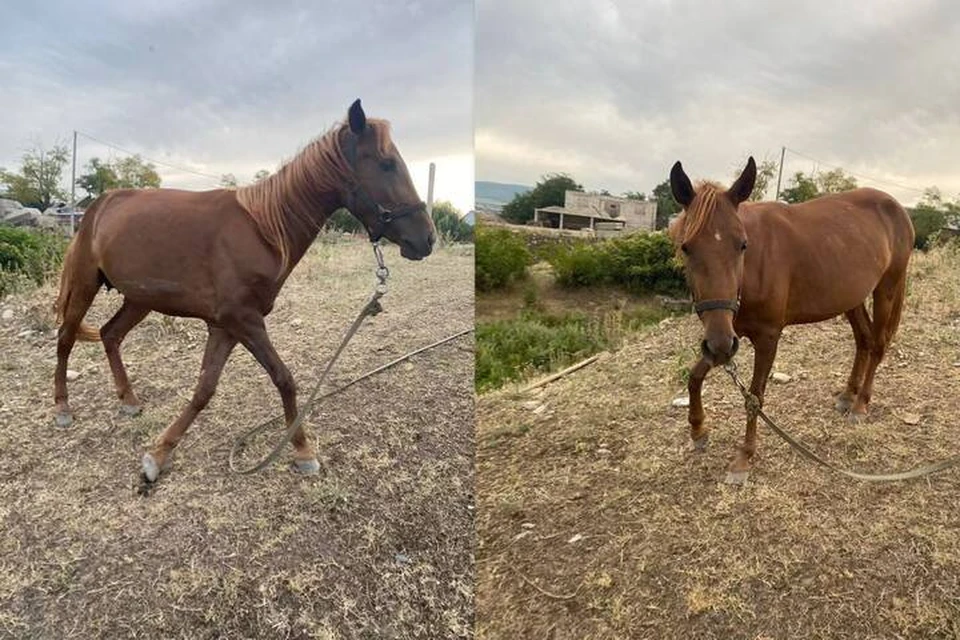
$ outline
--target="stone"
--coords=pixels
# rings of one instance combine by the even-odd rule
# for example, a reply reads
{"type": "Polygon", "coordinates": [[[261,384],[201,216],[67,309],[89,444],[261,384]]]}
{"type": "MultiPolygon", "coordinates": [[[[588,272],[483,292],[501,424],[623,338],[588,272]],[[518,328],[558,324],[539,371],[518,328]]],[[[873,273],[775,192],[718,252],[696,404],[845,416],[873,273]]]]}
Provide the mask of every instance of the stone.
{"type": "Polygon", "coordinates": [[[671,403],[673,407],[683,408],[684,407],[689,407],[690,401],[688,396],[682,396],[674,399],[671,403]]]}
{"type": "Polygon", "coordinates": [[[2,314],[0,314],[0,319],[1,317],[4,321],[9,320],[13,318],[14,314],[13,310],[8,308],[8,309],[3,310],[2,314]]]}
{"type": "Polygon", "coordinates": [[[775,372],[772,376],[773,381],[781,384],[788,383],[793,379],[790,375],[780,372],[775,372]]]}
{"type": "Polygon", "coordinates": [[[68,369],[66,373],[66,379],[69,381],[73,381],[80,377],[80,372],[72,369],[68,369]]]}

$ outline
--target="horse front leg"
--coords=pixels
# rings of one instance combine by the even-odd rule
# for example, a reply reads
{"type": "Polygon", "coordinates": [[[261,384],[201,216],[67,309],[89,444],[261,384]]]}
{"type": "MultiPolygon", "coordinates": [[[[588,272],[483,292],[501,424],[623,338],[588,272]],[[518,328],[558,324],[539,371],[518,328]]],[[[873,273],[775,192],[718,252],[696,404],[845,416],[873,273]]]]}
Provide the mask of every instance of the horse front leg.
{"type": "Polygon", "coordinates": [[[206,406],[214,394],[224,367],[232,350],[238,341],[226,331],[218,327],[208,326],[208,337],[202,363],[202,369],[191,401],[183,410],[178,418],[163,431],[151,452],[144,454],[142,461],[142,475],[147,482],[151,483],[157,480],[161,472],[169,466],[170,455],[196,417],[206,406]]]}
{"type": "Polygon", "coordinates": [[[711,362],[705,358],[701,358],[691,370],[688,382],[689,404],[688,418],[692,443],[692,451],[701,452],[705,451],[709,438],[709,429],[704,425],[705,415],[702,403],[702,386],[705,378],[713,366],[711,362]]]}
{"type": "MultiPolygon", "coordinates": [[[[297,417],[296,386],[292,375],[277,353],[268,336],[262,317],[246,319],[238,333],[241,342],[268,373],[281,396],[285,417],[285,423],[289,427],[297,417]]],[[[301,424],[294,433],[291,441],[294,448],[294,468],[300,473],[307,475],[319,474],[320,466],[313,448],[310,443],[301,424]]]]}
{"type": "MultiPolygon", "coordinates": [[[[759,400],[762,406],[766,386],[776,355],[780,332],[776,332],[752,338],[754,349],[754,366],[750,390],[759,400]]],[[[729,466],[725,481],[729,484],[741,485],[747,480],[751,467],[751,461],[756,452],[757,446],[757,416],[748,416],[744,443],[738,448],[733,460],[729,466]]]]}

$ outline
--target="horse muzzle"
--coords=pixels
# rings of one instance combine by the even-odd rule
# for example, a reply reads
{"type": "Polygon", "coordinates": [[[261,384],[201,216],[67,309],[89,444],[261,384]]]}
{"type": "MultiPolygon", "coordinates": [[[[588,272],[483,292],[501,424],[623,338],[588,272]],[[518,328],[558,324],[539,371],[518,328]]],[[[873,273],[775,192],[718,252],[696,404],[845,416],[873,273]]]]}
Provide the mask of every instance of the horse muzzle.
{"type": "Polygon", "coordinates": [[[736,335],[729,337],[706,339],[701,342],[701,354],[715,365],[722,365],[728,362],[734,358],[739,348],[739,340],[736,335]]]}

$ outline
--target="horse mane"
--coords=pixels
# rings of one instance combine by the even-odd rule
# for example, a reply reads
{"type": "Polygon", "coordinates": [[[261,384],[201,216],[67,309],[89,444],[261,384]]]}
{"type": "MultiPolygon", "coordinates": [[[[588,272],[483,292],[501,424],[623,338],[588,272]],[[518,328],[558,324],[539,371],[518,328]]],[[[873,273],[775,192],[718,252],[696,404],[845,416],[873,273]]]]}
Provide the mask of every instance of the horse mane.
{"type": "Polygon", "coordinates": [[[677,248],[697,235],[707,222],[716,208],[718,199],[724,195],[727,189],[715,181],[699,181],[695,187],[695,196],[689,207],[684,210],[682,214],[675,222],[676,228],[670,231],[676,242],[677,248]]]}
{"type": "MultiPolygon", "coordinates": [[[[237,188],[235,194],[239,203],[250,216],[262,236],[277,252],[281,260],[281,274],[291,267],[291,246],[296,228],[315,234],[325,221],[317,221],[316,212],[324,195],[352,185],[355,181],[353,168],[343,152],[340,142],[340,133],[347,126],[346,122],[340,122],[312,141],[274,174],[255,183],[237,188]]],[[[392,143],[388,121],[377,119],[367,119],[366,124],[377,137],[377,147],[381,154],[386,153],[392,143]]]]}

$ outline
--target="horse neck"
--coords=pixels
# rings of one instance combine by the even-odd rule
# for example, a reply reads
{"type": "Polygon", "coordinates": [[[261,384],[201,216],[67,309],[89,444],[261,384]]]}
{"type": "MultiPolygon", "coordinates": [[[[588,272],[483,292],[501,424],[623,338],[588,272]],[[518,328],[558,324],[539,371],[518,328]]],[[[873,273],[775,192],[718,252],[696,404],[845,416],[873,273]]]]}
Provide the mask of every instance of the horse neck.
{"type": "MultiPolygon", "coordinates": [[[[348,180],[344,175],[346,167],[331,166],[339,162],[329,153],[310,160],[312,164],[303,163],[302,158],[296,158],[284,166],[275,174],[265,179],[263,185],[264,193],[269,193],[272,207],[279,210],[282,216],[288,259],[287,273],[289,273],[304,255],[332,213],[344,205],[342,194],[348,180]]],[[[302,152],[301,156],[312,151],[308,148],[302,152]]],[[[323,139],[312,144],[323,144],[323,139]]],[[[326,135],[339,135],[336,131],[326,135]]],[[[337,159],[339,154],[332,154],[337,159]]]]}

